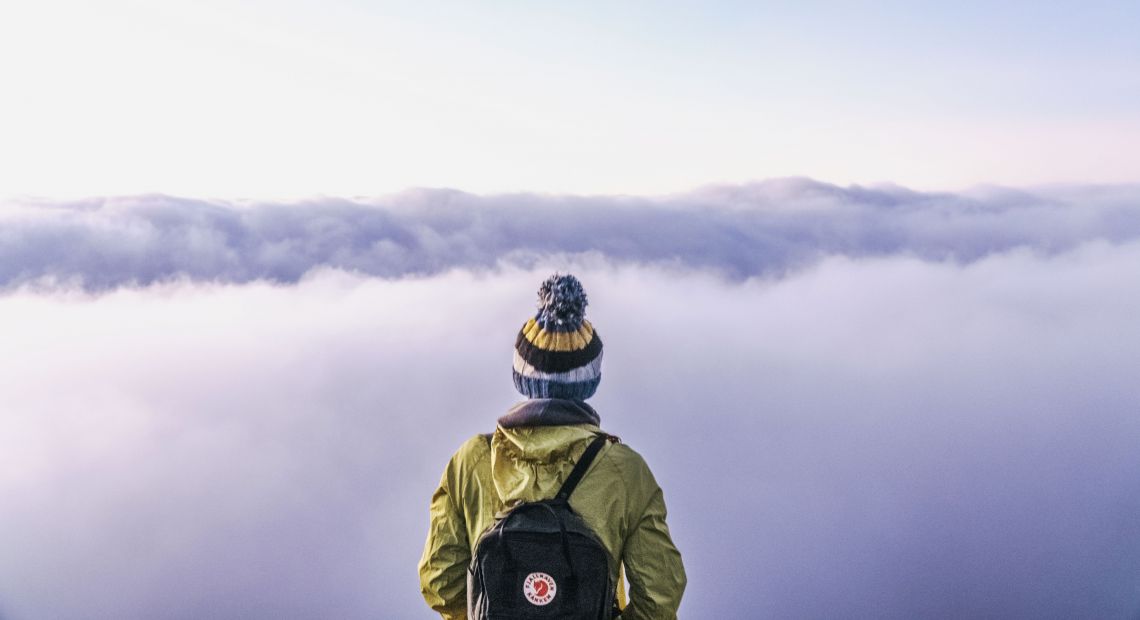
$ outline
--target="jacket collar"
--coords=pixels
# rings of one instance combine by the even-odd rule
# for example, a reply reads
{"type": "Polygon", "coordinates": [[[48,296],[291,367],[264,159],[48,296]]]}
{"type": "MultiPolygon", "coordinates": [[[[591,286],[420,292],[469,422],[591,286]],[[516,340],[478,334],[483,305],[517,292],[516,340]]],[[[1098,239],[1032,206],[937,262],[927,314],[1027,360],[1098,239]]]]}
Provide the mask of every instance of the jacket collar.
{"type": "Polygon", "coordinates": [[[526,426],[551,426],[585,424],[600,425],[600,416],[595,410],[583,401],[551,398],[542,398],[523,401],[515,405],[503,416],[498,419],[499,427],[512,428],[526,426]]]}

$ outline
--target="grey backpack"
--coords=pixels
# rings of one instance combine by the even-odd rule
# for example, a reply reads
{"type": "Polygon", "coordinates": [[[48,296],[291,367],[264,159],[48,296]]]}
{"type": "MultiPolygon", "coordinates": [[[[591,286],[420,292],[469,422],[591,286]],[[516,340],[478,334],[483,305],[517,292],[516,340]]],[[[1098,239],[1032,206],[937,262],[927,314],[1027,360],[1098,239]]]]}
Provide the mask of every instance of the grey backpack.
{"type": "Polygon", "coordinates": [[[617,616],[615,585],[610,576],[608,553],[598,537],[583,519],[571,509],[568,499],[609,436],[600,433],[590,444],[554,498],[520,504],[496,515],[496,522],[479,538],[467,575],[468,615],[469,619],[522,620],[527,619],[608,620],[617,616]]]}

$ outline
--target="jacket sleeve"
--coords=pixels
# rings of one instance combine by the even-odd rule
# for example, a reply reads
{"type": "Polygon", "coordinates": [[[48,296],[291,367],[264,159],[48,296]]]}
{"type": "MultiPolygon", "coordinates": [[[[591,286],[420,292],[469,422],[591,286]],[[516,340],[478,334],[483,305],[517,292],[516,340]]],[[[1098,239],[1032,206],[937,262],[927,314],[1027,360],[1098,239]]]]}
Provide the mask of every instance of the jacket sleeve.
{"type": "Polygon", "coordinates": [[[630,585],[630,604],[622,611],[622,620],[675,620],[687,580],[679,551],[672,541],[666,522],[666,508],[661,489],[654,484],[654,490],[636,526],[626,540],[623,553],[623,560],[630,585]]]}
{"type": "Polygon", "coordinates": [[[430,526],[419,568],[421,591],[428,605],[446,620],[466,620],[466,570],[470,560],[470,552],[463,513],[458,503],[456,494],[459,490],[456,458],[451,459],[441,479],[439,486],[432,496],[430,508],[430,526]]]}

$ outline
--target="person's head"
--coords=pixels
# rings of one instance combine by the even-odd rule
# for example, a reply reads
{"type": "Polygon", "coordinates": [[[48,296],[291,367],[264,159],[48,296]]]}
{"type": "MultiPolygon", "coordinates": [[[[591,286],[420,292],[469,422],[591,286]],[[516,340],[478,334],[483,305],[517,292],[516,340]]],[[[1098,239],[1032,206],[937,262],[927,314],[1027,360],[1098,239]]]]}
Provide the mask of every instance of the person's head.
{"type": "Polygon", "coordinates": [[[538,313],[524,324],[516,339],[513,367],[513,381],[520,393],[530,398],[556,398],[584,400],[593,395],[599,383],[602,357],[602,342],[590,322],[584,316],[587,298],[580,282],[572,275],[561,275],[556,273],[541,284],[538,293],[538,313]]]}

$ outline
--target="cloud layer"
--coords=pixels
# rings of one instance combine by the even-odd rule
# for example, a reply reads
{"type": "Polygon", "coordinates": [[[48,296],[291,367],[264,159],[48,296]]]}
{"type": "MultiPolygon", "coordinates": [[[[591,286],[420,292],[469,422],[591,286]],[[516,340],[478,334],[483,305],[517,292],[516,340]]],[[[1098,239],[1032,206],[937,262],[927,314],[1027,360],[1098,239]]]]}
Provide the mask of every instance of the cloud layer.
{"type": "Polygon", "coordinates": [[[180,279],[235,283],[263,280],[293,283],[312,269],[333,268],[388,278],[438,274],[453,268],[486,269],[504,265],[529,266],[545,257],[590,255],[610,262],[686,266],[710,270],[735,278],[779,274],[811,265],[828,256],[871,257],[904,254],[932,260],[973,261],[1018,247],[1032,247],[1047,253],[1064,252],[1090,240],[1126,241],[1140,237],[1140,186],[1054,187],[1030,191],[985,187],[962,193],[921,193],[894,186],[845,188],[793,177],[738,186],[709,186],[686,194],[652,197],[560,196],[530,194],[479,196],[452,190],[414,190],[370,200],[322,199],[293,204],[198,201],[159,195],[97,199],[73,202],[11,201],[0,210],[0,289],[31,285],[80,285],[91,291],[180,279]]]}
{"type": "MultiPolygon", "coordinates": [[[[426,528],[428,498],[451,451],[516,400],[508,373],[512,336],[531,311],[536,284],[557,267],[580,275],[592,299],[588,313],[606,340],[606,359],[596,404],[606,426],[645,456],[665,489],[673,531],[692,578],[681,613],[686,617],[1133,617],[1140,608],[1140,422],[1135,368],[1140,367],[1140,242],[1077,241],[1111,218],[1112,208],[1033,207],[1054,219],[998,206],[957,222],[967,228],[991,217],[1021,221],[969,261],[929,261],[925,251],[886,250],[814,260],[784,277],[724,277],[769,270],[765,263],[710,259],[707,270],[682,268],[648,251],[688,237],[659,223],[690,217],[662,206],[628,206],[653,213],[627,251],[642,264],[538,259],[533,267],[444,271],[432,277],[386,280],[330,269],[316,270],[292,286],[176,283],[100,293],[15,291],[0,298],[0,498],[0,612],[6,620],[45,618],[429,618],[417,591],[415,565],[426,528]],[[1087,223],[1084,233],[1061,227],[1057,218],[1087,223]],[[996,251],[1027,236],[1035,247],[996,251]]],[[[427,207],[418,215],[347,205],[339,212],[418,222],[426,230],[493,236],[513,220],[489,208],[427,207]]],[[[219,230],[223,224],[189,225],[164,209],[135,206],[122,217],[70,207],[47,219],[86,233],[103,220],[108,241],[129,220],[144,238],[158,230],[219,230]]],[[[715,209],[701,221],[805,221],[771,206],[715,209]]],[[[279,222],[285,212],[221,208],[219,220],[279,222]]],[[[587,229],[604,213],[566,206],[549,210],[587,229]]],[[[842,221],[844,208],[870,213],[893,206],[826,204],[819,209],[842,221]]],[[[985,237],[976,231],[958,236],[903,207],[902,213],[957,241],[985,237]]],[[[195,275],[227,273],[250,255],[241,253],[195,275]]],[[[312,217],[297,215],[295,226],[313,231],[312,217]]],[[[704,223],[730,239],[736,228],[704,223]]],[[[465,252],[443,242],[436,256],[465,252]]],[[[100,288],[126,280],[108,275],[100,288]]]]}

